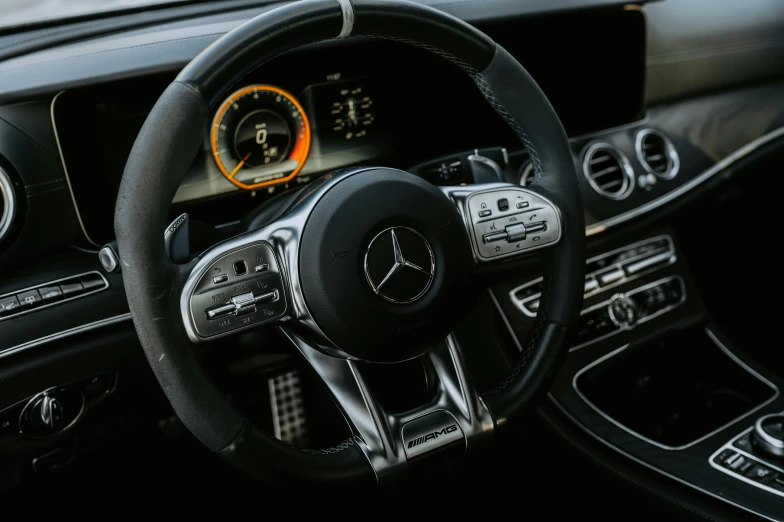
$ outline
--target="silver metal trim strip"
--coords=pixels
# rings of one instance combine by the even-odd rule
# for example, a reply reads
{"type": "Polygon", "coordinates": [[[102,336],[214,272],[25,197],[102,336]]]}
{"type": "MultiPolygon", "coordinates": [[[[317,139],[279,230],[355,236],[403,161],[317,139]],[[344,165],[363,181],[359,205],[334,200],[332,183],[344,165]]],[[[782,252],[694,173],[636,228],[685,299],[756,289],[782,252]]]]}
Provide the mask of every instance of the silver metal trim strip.
{"type": "Polygon", "coordinates": [[[87,241],[91,244],[100,248],[102,245],[94,241],[88,234],[76,201],[69,175],[61,145],[55,119],[55,103],[60,96],[67,91],[61,91],[53,97],[50,107],[50,115],[52,123],[52,126],[64,174],[71,198],[78,220],[81,229],[87,241]]]}
{"type": "Polygon", "coordinates": [[[767,520],[775,522],[781,522],[778,520],[770,517],[753,510],[745,506],[732,501],[725,497],[702,488],[652,465],[622,450],[611,444],[589,430],[584,426],[561,405],[558,402],[550,392],[548,396],[557,409],[563,413],[569,420],[599,442],[609,448],[637,463],[668,478],[727,503],[740,509],[747,512],[752,513],[767,520]]]}
{"type": "Polygon", "coordinates": [[[58,279],[53,281],[49,281],[1,295],[0,299],[10,296],[14,296],[27,291],[54,284],[71,279],[77,278],[88,275],[97,274],[103,280],[104,286],[78,295],[33,308],[29,310],[23,311],[0,318],[0,322],[10,319],[19,317],[26,314],[36,312],[49,307],[55,306],[106,290],[110,286],[106,278],[99,271],[92,271],[58,279]]]}
{"type": "Polygon", "coordinates": [[[96,329],[105,326],[131,320],[131,313],[126,313],[79,326],[52,334],[30,341],[5,349],[0,351],[0,359],[18,352],[31,348],[59,340],[81,333],[96,329]]]}
{"type": "Polygon", "coordinates": [[[578,388],[577,381],[580,376],[594,367],[627,349],[629,344],[625,345],[594,361],[576,373],[572,380],[572,387],[580,398],[589,406],[608,421],[629,434],[658,448],[670,451],[676,451],[685,449],[705,440],[765,407],[777,398],[780,392],[777,386],[762,376],[739,359],[722,343],[718,339],[707,326],[705,331],[709,338],[731,359],[752,375],[774,390],[773,396],[759,405],[709,433],[687,444],[679,446],[668,446],[652,440],[630,429],[606,414],[589,400],[578,388]]]}
{"type": "Polygon", "coordinates": [[[679,197],[706,181],[732,164],[742,159],[762,146],[784,136],[784,126],[779,128],[764,135],[752,141],[718,162],[712,167],[683,185],[656,199],[629,211],[586,227],[586,236],[602,232],[611,227],[628,221],[660,207],[679,197]]]}
{"type": "Polygon", "coordinates": [[[636,262],[628,264],[625,268],[630,274],[634,275],[635,273],[643,271],[653,266],[666,261],[670,264],[674,261],[672,251],[665,251],[636,262]]]}
{"type": "Polygon", "coordinates": [[[734,442],[751,431],[754,428],[748,428],[732,439],[723,445],[715,452],[710,456],[708,460],[711,467],[749,484],[779,496],[784,496],[784,492],[779,491],[760,483],[754,481],[740,474],[716,464],[714,460],[716,456],[726,449],[730,449],[758,463],[774,469],[784,474],[784,470],[766,461],[762,460],[735,446],[733,446],[734,442]]]}

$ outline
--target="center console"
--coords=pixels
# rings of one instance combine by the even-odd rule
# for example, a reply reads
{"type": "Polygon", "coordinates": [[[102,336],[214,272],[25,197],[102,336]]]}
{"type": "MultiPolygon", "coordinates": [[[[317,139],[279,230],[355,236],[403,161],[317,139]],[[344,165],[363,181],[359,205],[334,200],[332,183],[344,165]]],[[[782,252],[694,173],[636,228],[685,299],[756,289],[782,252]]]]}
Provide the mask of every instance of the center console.
{"type": "MultiPolygon", "coordinates": [[[[784,401],[779,394],[784,382],[778,376],[755,364],[721,332],[706,310],[672,230],[664,229],[643,237],[613,238],[589,246],[582,314],[572,337],[566,362],[549,392],[549,403],[588,436],[650,470],[754,514],[773,520],[784,519],[784,414],[784,401]]],[[[498,284],[491,289],[493,300],[519,350],[533,327],[540,300],[542,278],[533,273],[514,282],[498,284]]]]}
{"type": "Polygon", "coordinates": [[[726,347],[720,343],[711,330],[696,324],[680,330],[676,330],[648,341],[622,347],[586,366],[575,375],[572,382],[573,389],[589,407],[620,428],[639,439],[664,450],[681,450],[690,447],[735,421],[757,411],[778,396],[778,387],[738,361],[726,347]]]}
{"type": "Polygon", "coordinates": [[[784,497],[784,413],[773,413],[758,418],[756,422],[728,441],[711,456],[710,461],[711,466],[733,478],[780,497],[784,497]]]}

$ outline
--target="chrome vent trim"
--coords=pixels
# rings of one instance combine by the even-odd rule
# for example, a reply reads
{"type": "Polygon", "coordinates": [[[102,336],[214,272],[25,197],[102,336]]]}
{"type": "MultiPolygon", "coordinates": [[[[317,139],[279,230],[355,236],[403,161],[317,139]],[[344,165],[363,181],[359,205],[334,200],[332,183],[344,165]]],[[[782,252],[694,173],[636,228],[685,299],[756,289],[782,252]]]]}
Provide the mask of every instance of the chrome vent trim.
{"type": "Polygon", "coordinates": [[[635,185],[634,171],[627,157],[613,145],[601,142],[589,146],[583,155],[583,172],[591,187],[599,194],[611,200],[622,200],[629,196],[633,190],[635,185]]]}
{"type": "Polygon", "coordinates": [[[0,167],[0,242],[6,237],[10,230],[14,220],[16,212],[16,201],[12,183],[10,178],[4,170],[0,167]]]}
{"type": "Polygon", "coordinates": [[[532,184],[534,179],[534,173],[533,166],[532,162],[528,161],[519,169],[520,175],[520,185],[524,187],[528,186],[532,184]]]}
{"type": "Polygon", "coordinates": [[[669,138],[659,131],[651,128],[646,128],[637,133],[635,141],[635,147],[637,158],[647,173],[653,174],[658,178],[664,180],[669,180],[674,178],[678,174],[680,166],[679,157],[674,145],[669,138]]]}

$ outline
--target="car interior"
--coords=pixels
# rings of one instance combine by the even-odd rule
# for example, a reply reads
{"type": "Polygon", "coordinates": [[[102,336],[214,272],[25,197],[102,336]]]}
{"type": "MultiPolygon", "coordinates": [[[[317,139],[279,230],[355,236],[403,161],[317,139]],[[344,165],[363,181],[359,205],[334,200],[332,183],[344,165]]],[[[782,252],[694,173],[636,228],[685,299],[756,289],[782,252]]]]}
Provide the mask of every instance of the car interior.
{"type": "Polygon", "coordinates": [[[0,514],[56,520],[230,519],[352,517],[379,519],[499,515],[531,520],[784,520],[784,358],[770,289],[778,287],[778,255],[763,223],[777,222],[775,184],[784,155],[784,2],[765,0],[133,0],[31,0],[0,5],[0,514]]]}

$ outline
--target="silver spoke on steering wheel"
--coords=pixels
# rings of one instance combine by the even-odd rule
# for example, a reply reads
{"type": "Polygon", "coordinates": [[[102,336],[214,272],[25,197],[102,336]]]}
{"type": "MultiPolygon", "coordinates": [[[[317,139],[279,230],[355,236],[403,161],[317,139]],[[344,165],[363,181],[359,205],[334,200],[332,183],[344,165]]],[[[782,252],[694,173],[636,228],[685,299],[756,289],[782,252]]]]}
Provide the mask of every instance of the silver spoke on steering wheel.
{"type": "Polygon", "coordinates": [[[532,190],[506,183],[491,183],[478,185],[447,187],[442,187],[442,191],[457,207],[470,238],[475,264],[481,264],[491,262],[527,253],[556,244],[561,238],[561,215],[557,206],[545,197],[532,190]]]}
{"type": "Polygon", "coordinates": [[[482,439],[491,436],[494,424],[489,411],[475,390],[468,377],[461,351],[454,335],[450,335],[431,350],[427,355],[438,379],[436,392],[433,398],[418,407],[402,413],[392,413],[385,410],[372,394],[362,372],[361,362],[327,355],[306,341],[291,328],[284,326],[280,330],[301,353],[322,379],[360,440],[360,445],[373,468],[380,483],[406,473],[408,464],[436,451],[451,447],[463,451],[475,445],[482,439]]]}

